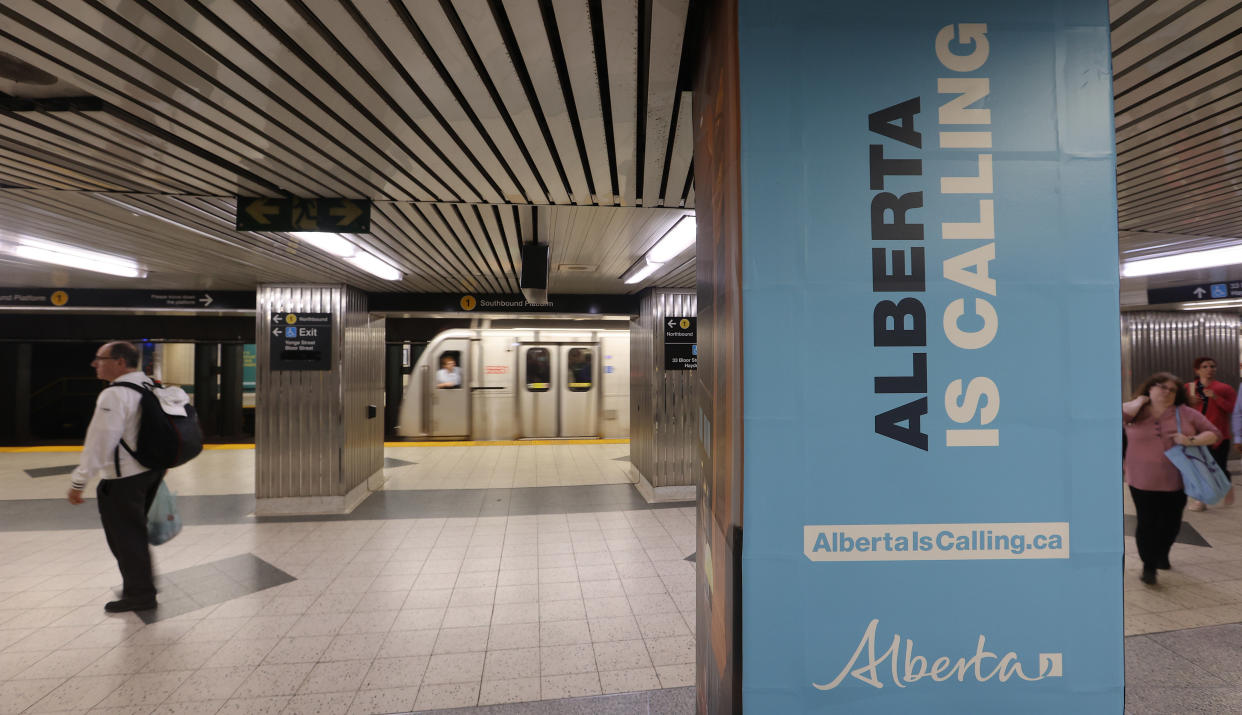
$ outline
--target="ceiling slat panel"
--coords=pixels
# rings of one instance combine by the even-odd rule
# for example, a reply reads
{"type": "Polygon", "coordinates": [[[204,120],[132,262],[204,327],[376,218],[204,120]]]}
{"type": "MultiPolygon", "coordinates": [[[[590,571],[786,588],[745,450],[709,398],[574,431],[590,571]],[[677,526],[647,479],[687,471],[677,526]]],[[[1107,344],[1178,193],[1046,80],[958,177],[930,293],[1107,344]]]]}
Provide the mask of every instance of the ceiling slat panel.
{"type": "Polygon", "coordinates": [[[611,118],[614,130],[620,201],[623,206],[634,206],[639,189],[637,185],[637,129],[638,15],[637,4],[632,0],[600,0],[607,52],[608,74],[607,78],[613,111],[611,118]]]}
{"type": "Polygon", "coordinates": [[[407,111],[408,102],[417,100],[407,95],[401,103],[388,90],[404,83],[384,60],[361,27],[337,4],[317,3],[318,14],[299,0],[291,0],[287,5],[270,2],[260,6],[265,15],[280,26],[319,67],[352,96],[352,114],[376,127],[382,140],[376,143],[391,157],[409,156],[404,168],[421,178],[435,190],[452,192],[438,194],[441,200],[480,201],[482,194],[459,169],[458,163],[469,166],[462,156],[449,158],[407,111]],[[371,58],[370,64],[360,61],[358,57],[371,58]]]}
{"type": "Polygon", "coordinates": [[[1171,65],[1180,57],[1206,45],[1228,30],[1225,23],[1215,21],[1220,17],[1238,9],[1235,0],[1206,0],[1177,17],[1162,25],[1159,29],[1128,45],[1114,44],[1115,48],[1125,48],[1114,54],[1115,72],[1121,74],[1132,65],[1140,62],[1149,61],[1148,71],[1155,72],[1171,65]],[[1175,50],[1181,42],[1186,46],[1175,50]]]}
{"type": "Polygon", "coordinates": [[[220,0],[212,4],[210,14],[236,34],[242,44],[239,61],[260,84],[280,86],[282,96],[301,95],[310,106],[306,111],[309,120],[318,123],[328,121],[342,126],[355,155],[376,167],[381,173],[381,189],[394,198],[412,198],[418,200],[444,200],[450,196],[449,190],[420,167],[409,167],[391,158],[393,143],[366,117],[360,115],[355,105],[319,73],[312,59],[307,59],[299,41],[316,42],[308,35],[312,32],[303,24],[295,28],[303,34],[293,38],[282,30],[279,36],[273,34],[237,3],[230,0],[220,0]]]}
{"type": "Polygon", "coordinates": [[[93,137],[80,132],[67,133],[73,129],[64,125],[50,115],[42,118],[42,124],[26,121],[20,114],[0,114],[0,129],[7,140],[23,147],[26,153],[39,155],[50,164],[67,168],[66,157],[74,156],[72,163],[80,167],[83,173],[112,187],[124,186],[126,190],[142,192],[170,192],[185,193],[195,190],[201,192],[208,187],[201,185],[193,186],[150,175],[141,167],[121,157],[121,151],[104,146],[93,137]],[[91,147],[92,151],[86,152],[77,151],[84,145],[91,147]]]}
{"type": "MultiPolygon", "coordinates": [[[[688,10],[688,0],[654,0],[652,4],[651,33],[651,59],[648,70],[647,118],[646,125],[642,195],[644,206],[660,206],[665,204],[659,190],[664,177],[670,136],[674,130],[673,115],[678,96],[677,90],[683,34],[688,10]]],[[[680,203],[680,192],[672,205],[680,203]]],[[[690,112],[688,105],[681,111],[690,112]]]]}
{"type": "Polygon", "coordinates": [[[555,148],[546,141],[540,128],[533,108],[527,98],[492,13],[485,0],[473,0],[457,4],[458,16],[473,45],[479,50],[486,73],[494,84],[505,107],[548,190],[551,203],[562,204],[570,203],[569,189],[562,180],[552,156],[555,148]]]}
{"type": "Polygon", "coordinates": [[[608,78],[600,76],[594,47],[589,5],[581,0],[551,0],[557,19],[559,38],[565,54],[579,122],[583,135],[595,192],[595,203],[606,205],[615,203],[607,135],[602,108],[600,86],[608,78]]]}
{"type": "MultiPolygon", "coordinates": [[[[334,4],[314,3],[312,8],[327,26],[333,28],[349,25],[356,27],[362,35],[350,49],[390,97],[389,101],[400,107],[402,113],[416,124],[419,130],[427,136],[429,144],[443,154],[450,168],[463,174],[463,179],[469,187],[463,194],[477,197],[479,201],[494,202],[504,201],[506,195],[515,193],[514,186],[493,161],[491,169],[486,168],[475,153],[471,152],[450,124],[428,106],[429,99],[417,80],[404,69],[396,52],[385,43],[379,32],[353,3],[334,4]]],[[[399,22],[387,5],[388,22],[399,22]]],[[[404,52],[409,43],[408,36],[397,49],[404,52]]],[[[380,3],[366,3],[373,6],[384,6],[380,3]]]]}
{"type": "Polygon", "coordinates": [[[680,207],[682,194],[692,164],[694,145],[692,114],[692,93],[682,91],[680,101],[680,108],[675,129],[675,139],[668,160],[666,187],[663,193],[665,206],[680,207]]]}
{"type": "MultiPolygon", "coordinates": [[[[568,180],[572,203],[586,205],[593,203],[595,191],[588,185],[587,176],[591,168],[583,164],[584,143],[580,153],[575,126],[580,123],[577,111],[571,114],[566,99],[566,93],[553,57],[551,42],[556,42],[556,52],[563,52],[560,37],[559,21],[552,12],[551,21],[557,23],[554,36],[542,16],[539,0],[504,0],[502,6],[521,52],[520,57],[537,99],[539,112],[534,115],[537,121],[541,116],[553,139],[555,154],[568,180]]],[[[577,110],[577,98],[571,81],[568,85],[569,95],[577,110]]]]}
{"type": "MultiPolygon", "coordinates": [[[[456,30],[439,6],[431,2],[406,2],[401,7],[405,15],[396,13],[400,22],[392,25],[375,24],[392,46],[409,45],[409,39],[403,40],[398,32],[412,34],[419,52],[412,47],[402,55],[411,74],[417,77],[437,106],[443,109],[456,129],[466,140],[476,155],[491,154],[495,165],[501,167],[505,175],[515,177],[521,188],[522,196],[510,196],[509,201],[547,201],[531,163],[526,160],[487,85],[476,71],[469,51],[459,40],[456,30]],[[421,52],[424,42],[430,53],[421,52]]],[[[376,12],[378,3],[363,4],[369,14],[376,12]]]]}

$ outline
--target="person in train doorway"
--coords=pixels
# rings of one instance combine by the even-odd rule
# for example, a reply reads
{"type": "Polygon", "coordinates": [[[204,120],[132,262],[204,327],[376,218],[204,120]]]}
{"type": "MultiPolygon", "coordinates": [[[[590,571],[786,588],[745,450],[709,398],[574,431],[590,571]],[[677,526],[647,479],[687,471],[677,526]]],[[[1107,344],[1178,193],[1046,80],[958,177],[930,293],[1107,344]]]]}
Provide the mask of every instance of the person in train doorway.
{"type": "Polygon", "coordinates": [[[1140,386],[1133,399],[1122,404],[1123,422],[1128,444],[1123,464],[1125,481],[1129,487],[1136,513],[1135,540],[1142,566],[1141,580],[1148,585],[1155,585],[1157,569],[1170,569],[1169,555],[1180,528],[1187,498],[1179,469],[1164,455],[1173,445],[1194,446],[1212,446],[1224,437],[1209,420],[1196,410],[1187,406],[1185,392],[1178,378],[1170,373],[1162,372],[1151,376],[1140,386]]]}
{"type": "Polygon", "coordinates": [[[441,357],[441,366],[436,375],[437,388],[459,388],[461,385],[461,374],[454,357],[446,354],[441,357]]]}
{"type": "MultiPolygon", "coordinates": [[[[101,476],[96,491],[98,508],[107,543],[116,560],[123,579],[122,598],[105,603],[106,612],[147,611],[156,607],[156,591],[148,542],[147,514],[166,471],[147,469],[121,446],[122,439],[127,444],[136,444],[141,414],[139,392],[129,389],[105,389],[98,396],[94,413],[88,427],[80,464],[73,472],[67,501],[76,505],[84,503],[83,492],[93,476],[101,476]]],[[[149,385],[154,382],[140,370],[141,352],[131,343],[115,341],[103,345],[96,353],[92,365],[98,378],[113,384],[122,382],[149,385]]]]}
{"type": "MultiPolygon", "coordinates": [[[[1236,407],[1237,393],[1232,387],[1215,379],[1217,365],[1214,359],[1207,357],[1199,357],[1194,362],[1195,379],[1187,385],[1187,404],[1201,413],[1220,431],[1224,438],[1210,450],[1225,476],[1231,479],[1227,466],[1230,450],[1230,436],[1237,433],[1231,430],[1232,415],[1236,407]]],[[[1206,505],[1192,498],[1187,505],[1191,511],[1202,511],[1206,509],[1206,505]]],[[[1223,501],[1226,506],[1233,504],[1235,496],[1232,487],[1223,501]]]]}

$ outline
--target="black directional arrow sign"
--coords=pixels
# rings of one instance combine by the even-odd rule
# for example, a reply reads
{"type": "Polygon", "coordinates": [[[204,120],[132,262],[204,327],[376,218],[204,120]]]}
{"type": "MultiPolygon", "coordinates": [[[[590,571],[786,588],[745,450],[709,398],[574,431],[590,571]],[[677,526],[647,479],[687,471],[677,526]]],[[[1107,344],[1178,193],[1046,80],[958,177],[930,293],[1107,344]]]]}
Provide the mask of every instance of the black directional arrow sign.
{"type": "Polygon", "coordinates": [[[370,231],[369,221],[371,210],[371,201],[364,199],[329,198],[293,198],[237,197],[236,229],[240,231],[313,231],[343,233],[365,233],[370,231]]]}

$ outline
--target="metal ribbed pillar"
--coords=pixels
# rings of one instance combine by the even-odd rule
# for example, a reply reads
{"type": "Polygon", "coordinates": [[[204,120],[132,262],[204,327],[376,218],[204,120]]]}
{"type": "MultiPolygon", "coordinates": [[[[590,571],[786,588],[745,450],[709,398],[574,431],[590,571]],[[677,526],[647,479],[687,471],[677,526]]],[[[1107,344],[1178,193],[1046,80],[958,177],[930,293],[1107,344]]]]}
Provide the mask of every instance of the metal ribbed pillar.
{"type": "Polygon", "coordinates": [[[256,465],[256,514],[346,513],[383,484],[383,441],[382,427],[384,334],[383,319],[368,314],[366,293],[343,285],[264,285],[259,287],[257,304],[256,465]],[[329,313],[331,328],[329,370],[296,370],[274,369],[271,341],[273,315],[292,313],[329,313]]]}

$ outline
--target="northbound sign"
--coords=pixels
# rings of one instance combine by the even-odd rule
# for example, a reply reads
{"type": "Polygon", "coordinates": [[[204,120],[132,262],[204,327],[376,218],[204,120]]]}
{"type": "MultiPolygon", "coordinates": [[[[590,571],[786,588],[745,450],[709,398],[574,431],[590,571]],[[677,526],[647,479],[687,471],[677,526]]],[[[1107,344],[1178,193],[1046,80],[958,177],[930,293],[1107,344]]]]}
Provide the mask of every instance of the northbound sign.
{"type": "Polygon", "coordinates": [[[337,233],[367,233],[370,229],[371,201],[364,199],[325,198],[291,198],[237,197],[236,229],[240,231],[313,231],[337,233]]]}
{"type": "Polygon", "coordinates": [[[693,317],[685,317],[671,316],[664,319],[664,336],[665,370],[688,370],[697,369],[697,319],[693,317]]]}

